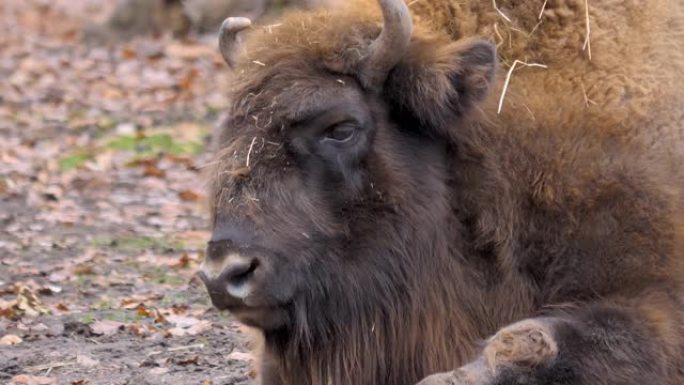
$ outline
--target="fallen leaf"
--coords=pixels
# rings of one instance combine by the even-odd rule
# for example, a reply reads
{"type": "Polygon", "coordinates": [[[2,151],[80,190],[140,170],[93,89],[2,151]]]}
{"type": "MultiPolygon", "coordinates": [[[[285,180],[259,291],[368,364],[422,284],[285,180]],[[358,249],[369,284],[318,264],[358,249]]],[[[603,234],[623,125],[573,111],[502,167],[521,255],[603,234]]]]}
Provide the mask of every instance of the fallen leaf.
{"type": "Polygon", "coordinates": [[[20,286],[18,292],[16,302],[13,307],[16,315],[21,316],[35,317],[44,314],[49,314],[50,310],[42,303],[36,293],[34,292],[26,286],[20,286]]]}
{"type": "Polygon", "coordinates": [[[137,56],[137,54],[135,50],[134,50],[129,47],[126,47],[122,49],[121,54],[122,58],[127,60],[131,60],[136,58],[137,56]]]}
{"type": "Polygon", "coordinates": [[[179,258],[178,262],[175,263],[171,266],[177,268],[185,269],[189,268],[192,261],[192,260],[187,253],[185,253],[179,258]]]}
{"type": "Polygon", "coordinates": [[[144,169],[143,175],[149,177],[154,177],[163,178],[166,174],[163,170],[159,169],[156,165],[147,164],[144,169]]]}
{"type": "Polygon", "coordinates": [[[157,323],[163,324],[168,323],[167,319],[166,318],[162,313],[162,312],[155,308],[154,310],[155,312],[155,317],[154,322],[157,323]]]}
{"type": "Polygon", "coordinates": [[[102,321],[97,321],[90,326],[92,332],[97,335],[102,335],[109,336],[113,335],[122,330],[125,326],[125,324],[120,322],[108,320],[100,320],[102,321]]]}
{"type": "Polygon", "coordinates": [[[56,384],[55,379],[47,377],[37,376],[32,376],[21,374],[23,375],[18,375],[12,378],[9,385],[52,385],[56,384]]]}
{"type": "Polygon", "coordinates": [[[196,192],[192,190],[187,189],[180,192],[179,193],[179,197],[183,200],[185,201],[196,202],[200,199],[200,195],[196,192]]]}
{"type": "Polygon", "coordinates": [[[12,334],[8,334],[0,338],[0,346],[3,346],[16,345],[22,342],[23,340],[18,336],[12,334]]]}
{"type": "Polygon", "coordinates": [[[144,325],[135,324],[131,324],[127,326],[127,330],[133,334],[137,336],[143,336],[149,333],[149,329],[144,325]]]}
{"type": "Polygon", "coordinates": [[[191,357],[187,357],[172,361],[177,365],[183,366],[194,365],[199,365],[199,356],[196,355],[191,357]]]}
{"type": "Polygon", "coordinates": [[[94,268],[92,264],[88,263],[82,263],[75,266],[74,267],[72,271],[74,275],[91,275],[95,274],[94,268]]]}
{"type": "Polygon", "coordinates": [[[14,306],[16,303],[16,301],[4,301],[0,300],[0,317],[3,318],[12,319],[17,318],[17,315],[15,311],[14,306]]]}
{"type": "Polygon", "coordinates": [[[60,286],[54,285],[45,285],[38,290],[38,293],[42,295],[47,295],[58,294],[62,292],[62,288],[60,286]]]}
{"type": "Polygon", "coordinates": [[[141,303],[136,307],[136,314],[140,317],[144,317],[148,318],[154,316],[153,312],[151,311],[141,303]]]}
{"type": "Polygon", "coordinates": [[[186,313],[189,307],[188,305],[178,304],[174,304],[171,309],[172,313],[178,315],[186,313]]]}
{"type": "Polygon", "coordinates": [[[179,83],[179,87],[184,90],[190,90],[199,74],[199,71],[195,68],[191,68],[182,78],[179,83]]]}
{"type": "Polygon", "coordinates": [[[176,323],[176,327],[171,328],[166,331],[166,337],[180,337],[188,335],[194,336],[205,332],[211,329],[212,325],[210,321],[204,320],[198,320],[190,317],[186,317],[171,315],[166,318],[173,324],[176,323]]]}
{"type": "Polygon", "coordinates": [[[234,351],[229,354],[226,357],[227,360],[238,361],[246,362],[251,361],[255,358],[252,354],[238,351],[234,351]]]}
{"type": "Polygon", "coordinates": [[[83,380],[79,380],[71,382],[71,385],[90,385],[90,382],[86,380],[82,379],[83,380]]]}

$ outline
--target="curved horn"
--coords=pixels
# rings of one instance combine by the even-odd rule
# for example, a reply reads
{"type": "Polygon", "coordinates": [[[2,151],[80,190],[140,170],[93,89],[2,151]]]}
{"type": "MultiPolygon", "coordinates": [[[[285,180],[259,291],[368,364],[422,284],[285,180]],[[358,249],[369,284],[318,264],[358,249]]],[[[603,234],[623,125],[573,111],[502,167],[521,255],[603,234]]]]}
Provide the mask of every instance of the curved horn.
{"type": "Polygon", "coordinates": [[[378,0],[383,13],[384,25],[379,37],[370,45],[369,51],[366,61],[364,71],[365,82],[367,86],[380,86],[386,78],[390,70],[396,65],[406,52],[409,44],[412,31],[412,21],[408,6],[403,0],[378,0]]]}
{"type": "Polygon", "coordinates": [[[222,24],[219,31],[219,48],[222,55],[227,64],[232,68],[235,66],[235,52],[240,43],[238,36],[239,32],[251,26],[251,20],[244,17],[228,17],[222,24]]]}

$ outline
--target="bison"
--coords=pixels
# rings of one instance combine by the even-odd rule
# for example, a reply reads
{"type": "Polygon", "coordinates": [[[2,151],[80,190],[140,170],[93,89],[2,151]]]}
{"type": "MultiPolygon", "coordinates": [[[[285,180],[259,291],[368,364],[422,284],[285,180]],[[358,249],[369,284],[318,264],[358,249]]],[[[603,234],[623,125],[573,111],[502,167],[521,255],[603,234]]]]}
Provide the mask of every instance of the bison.
{"type": "Polygon", "coordinates": [[[677,0],[593,1],[577,0],[521,1],[442,0],[354,0],[336,8],[288,14],[278,25],[255,28],[244,18],[227,18],[220,31],[220,50],[235,73],[231,106],[215,142],[216,154],[208,169],[213,231],[200,274],[216,307],[227,310],[260,334],[258,382],[264,385],[596,385],[682,385],[684,381],[684,180],[681,165],[684,143],[684,2],[677,0]]]}

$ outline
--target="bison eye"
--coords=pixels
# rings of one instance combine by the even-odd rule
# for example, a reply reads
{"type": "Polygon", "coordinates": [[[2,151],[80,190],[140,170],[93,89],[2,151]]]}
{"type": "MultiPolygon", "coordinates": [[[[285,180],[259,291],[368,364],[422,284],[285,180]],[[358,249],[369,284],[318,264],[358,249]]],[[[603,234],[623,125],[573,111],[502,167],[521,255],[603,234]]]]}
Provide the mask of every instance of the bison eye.
{"type": "Polygon", "coordinates": [[[350,122],[346,122],[335,125],[326,131],[322,140],[324,142],[329,142],[344,143],[350,141],[354,137],[357,130],[357,126],[350,122]]]}

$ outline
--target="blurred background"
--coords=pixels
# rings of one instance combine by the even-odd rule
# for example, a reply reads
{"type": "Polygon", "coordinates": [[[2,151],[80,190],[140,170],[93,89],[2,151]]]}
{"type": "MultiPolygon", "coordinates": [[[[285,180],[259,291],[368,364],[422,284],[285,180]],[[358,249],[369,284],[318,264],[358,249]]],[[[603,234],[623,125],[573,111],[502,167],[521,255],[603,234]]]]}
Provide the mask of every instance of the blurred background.
{"type": "Polygon", "coordinates": [[[244,344],[243,331],[229,316],[212,310],[202,284],[194,277],[208,236],[207,211],[202,205],[204,191],[201,171],[209,156],[205,150],[209,135],[228,106],[224,94],[231,77],[216,48],[216,28],[227,15],[249,16],[261,23],[276,23],[279,14],[289,8],[312,8],[326,0],[118,0],[1,0],[0,5],[0,353],[0,384],[247,384],[251,377],[251,358],[244,344]]]}

